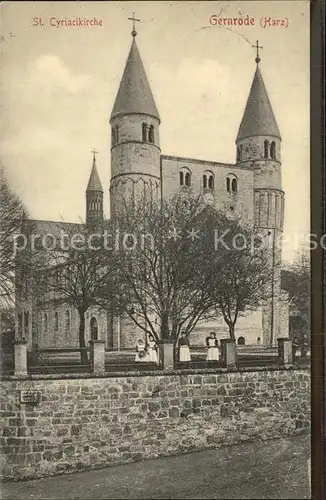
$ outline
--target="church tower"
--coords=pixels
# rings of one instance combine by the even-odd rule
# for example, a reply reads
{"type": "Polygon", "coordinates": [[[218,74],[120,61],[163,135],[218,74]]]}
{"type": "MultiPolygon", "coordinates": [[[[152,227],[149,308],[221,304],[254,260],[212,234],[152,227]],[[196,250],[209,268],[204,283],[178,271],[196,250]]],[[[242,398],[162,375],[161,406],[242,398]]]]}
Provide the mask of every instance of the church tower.
{"type": "Polygon", "coordinates": [[[276,345],[278,337],[282,336],[280,317],[281,317],[281,264],[282,252],[281,248],[283,227],[284,209],[284,193],[282,189],[281,170],[281,137],[263,79],[260,67],[259,47],[257,42],[256,68],[251,88],[236,140],[237,152],[237,164],[253,171],[254,207],[254,225],[258,232],[268,244],[271,251],[272,266],[271,287],[271,295],[263,306],[263,344],[268,345],[276,345]]]}
{"type": "Polygon", "coordinates": [[[160,161],[161,149],[160,151],[159,131],[160,119],[158,111],[144,68],[136,42],[136,30],[133,26],[132,35],[132,43],[118,91],[110,118],[111,132],[111,172],[110,193],[111,217],[121,208],[122,199],[128,200],[133,199],[137,196],[144,197],[159,197],[161,188],[160,161]]]}
{"type": "Polygon", "coordinates": [[[93,161],[92,168],[87,187],[86,192],[86,224],[89,225],[96,224],[103,221],[103,190],[101,182],[98,173],[96,165],[95,150],[93,150],[93,161]]]}

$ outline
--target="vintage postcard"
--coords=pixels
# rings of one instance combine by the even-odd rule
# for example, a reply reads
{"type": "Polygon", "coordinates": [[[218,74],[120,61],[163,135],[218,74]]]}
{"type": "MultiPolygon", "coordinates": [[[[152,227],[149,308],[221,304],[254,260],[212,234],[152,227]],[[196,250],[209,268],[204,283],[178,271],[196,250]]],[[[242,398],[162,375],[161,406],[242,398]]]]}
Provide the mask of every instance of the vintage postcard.
{"type": "Polygon", "coordinates": [[[1,150],[1,410],[4,422],[1,437],[2,496],[7,499],[194,498],[239,499],[311,498],[310,253],[325,243],[310,227],[310,4],[307,0],[272,1],[2,2],[1,7],[1,150]]]}

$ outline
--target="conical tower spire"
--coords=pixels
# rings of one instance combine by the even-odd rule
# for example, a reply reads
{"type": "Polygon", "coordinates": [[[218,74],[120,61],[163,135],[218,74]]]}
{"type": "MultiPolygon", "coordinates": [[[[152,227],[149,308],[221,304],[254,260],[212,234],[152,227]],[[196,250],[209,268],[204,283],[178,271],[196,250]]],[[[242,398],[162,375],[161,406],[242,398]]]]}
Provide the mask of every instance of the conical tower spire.
{"type": "Polygon", "coordinates": [[[96,165],[96,159],[95,154],[96,156],[97,151],[94,150],[92,151],[93,155],[93,161],[92,168],[87,187],[86,192],[94,191],[98,191],[103,193],[103,190],[101,182],[98,173],[96,165]]]}
{"type": "Polygon", "coordinates": [[[119,115],[138,114],[143,114],[151,116],[160,120],[159,114],[147,77],[139,52],[135,39],[136,35],[135,29],[133,29],[132,34],[133,39],[125,67],[111,115],[110,120],[119,115]]]}
{"type": "Polygon", "coordinates": [[[97,151],[93,150],[93,161],[92,168],[86,191],[86,224],[95,224],[103,221],[103,190],[101,182],[98,173],[96,165],[96,156],[97,151]]]}
{"type": "Polygon", "coordinates": [[[255,136],[273,136],[281,139],[280,133],[272,108],[259,66],[261,60],[259,56],[259,47],[257,41],[257,53],[255,61],[256,63],[256,69],[243,117],[239,129],[236,141],[255,136]]]}

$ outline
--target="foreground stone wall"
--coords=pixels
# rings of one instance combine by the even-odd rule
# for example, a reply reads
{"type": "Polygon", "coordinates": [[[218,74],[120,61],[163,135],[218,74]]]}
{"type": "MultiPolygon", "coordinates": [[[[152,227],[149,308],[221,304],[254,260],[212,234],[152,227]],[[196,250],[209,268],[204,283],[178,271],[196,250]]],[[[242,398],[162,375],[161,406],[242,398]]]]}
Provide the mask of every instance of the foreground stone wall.
{"type": "Polygon", "coordinates": [[[83,469],[140,460],[237,443],[242,441],[260,439],[265,440],[309,431],[310,421],[310,374],[308,370],[268,370],[217,373],[210,371],[168,374],[156,374],[95,378],[81,378],[6,380],[1,382],[1,415],[3,424],[1,441],[2,453],[1,462],[3,478],[16,479],[66,473],[83,469]],[[34,405],[20,402],[25,390],[39,391],[33,394],[41,399],[34,405]]]}

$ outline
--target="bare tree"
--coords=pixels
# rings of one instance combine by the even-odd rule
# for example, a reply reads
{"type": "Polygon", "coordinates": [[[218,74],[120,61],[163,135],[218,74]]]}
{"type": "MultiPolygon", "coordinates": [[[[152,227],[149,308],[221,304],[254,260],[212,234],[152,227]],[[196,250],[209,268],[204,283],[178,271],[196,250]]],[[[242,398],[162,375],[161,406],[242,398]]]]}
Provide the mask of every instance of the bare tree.
{"type": "Polygon", "coordinates": [[[34,267],[35,291],[38,306],[57,305],[66,304],[72,306],[78,311],[79,319],[79,345],[81,349],[81,362],[87,362],[87,356],[85,338],[85,314],[91,306],[99,305],[98,298],[98,291],[108,284],[110,277],[109,269],[103,265],[103,235],[105,230],[104,226],[90,227],[80,224],[65,224],[64,230],[56,240],[56,245],[49,250],[40,245],[34,255],[34,267]]]}
{"type": "Polygon", "coordinates": [[[219,260],[225,263],[219,275],[219,284],[214,288],[213,282],[211,288],[215,298],[217,312],[221,314],[228,327],[230,338],[235,341],[235,329],[238,318],[245,313],[256,310],[272,293],[272,264],[271,251],[263,240],[257,236],[255,230],[245,225],[241,225],[237,220],[231,221],[226,218],[221,218],[221,222],[216,240],[218,244],[217,252],[219,260]],[[220,234],[226,233],[221,243],[219,242],[220,234]]]}
{"type": "MultiPolygon", "coordinates": [[[[200,320],[210,318],[216,314],[214,307],[216,302],[215,290],[227,261],[226,256],[215,251],[213,230],[220,222],[221,214],[211,209],[206,208],[201,197],[191,197],[188,193],[176,195],[171,199],[160,202],[141,200],[136,203],[125,203],[115,222],[115,233],[120,235],[119,244],[109,253],[111,270],[118,285],[110,298],[116,310],[127,315],[140,328],[148,334],[152,334],[158,341],[162,339],[176,342],[181,330],[189,334],[200,320]]],[[[104,302],[108,300],[109,294],[105,293],[104,302]]]]}
{"type": "Polygon", "coordinates": [[[5,309],[9,306],[13,306],[14,302],[16,260],[15,262],[15,238],[19,235],[24,217],[24,207],[19,197],[15,194],[10,186],[3,167],[0,168],[0,221],[1,225],[0,236],[0,267],[1,271],[0,278],[0,296],[1,308],[5,309]]]}
{"type": "Polygon", "coordinates": [[[290,307],[295,313],[294,317],[296,318],[294,327],[293,338],[294,342],[298,344],[303,355],[310,343],[310,314],[311,284],[310,257],[308,252],[303,249],[297,253],[296,258],[293,263],[286,266],[282,273],[282,287],[289,293],[290,307]]]}

